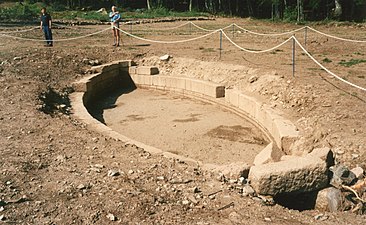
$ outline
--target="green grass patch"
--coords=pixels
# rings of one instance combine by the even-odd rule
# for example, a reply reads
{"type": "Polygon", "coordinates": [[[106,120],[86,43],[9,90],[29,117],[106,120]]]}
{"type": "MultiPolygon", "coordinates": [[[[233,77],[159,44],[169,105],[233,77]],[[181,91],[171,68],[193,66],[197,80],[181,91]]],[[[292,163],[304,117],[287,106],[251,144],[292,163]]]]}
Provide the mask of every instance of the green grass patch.
{"type": "Polygon", "coordinates": [[[350,67],[361,63],[366,63],[366,60],[364,59],[352,59],[348,61],[344,60],[341,60],[341,62],[339,62],[339,64],[346,67],[350,67]]]}
{"type": "Polygon", "coordinates": [[[325,63],[331,63],[333,61],[328,58],[324,58],[322,61],[325,63]]]}

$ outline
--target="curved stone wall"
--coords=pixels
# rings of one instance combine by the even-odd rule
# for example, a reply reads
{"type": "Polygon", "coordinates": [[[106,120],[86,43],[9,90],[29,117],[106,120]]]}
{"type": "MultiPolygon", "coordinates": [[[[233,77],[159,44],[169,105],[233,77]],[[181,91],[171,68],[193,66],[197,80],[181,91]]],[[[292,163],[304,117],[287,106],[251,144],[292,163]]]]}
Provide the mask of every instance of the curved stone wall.
{"type": "MultiPolygon", "coordinates": [[[[231,89],[225,89],[225,86],[211,82],[190,78],[159,75],[159,71],[157,67],[135,66],[132,61],[125,60],[123,61],[118,61],[96,67],[92,67],[89,71],[91,74],[72,84],[76,93],[71,94],[71,98],[74,114],[91,128],[104,134],[123,141],[127,143],[134,144],[152,153],[160,153],[166,156],[171,157],[179,158],[183,160],[200,163],[193,160],[181,157],[144,144],[117,133],[94,118],[89,114],[88,109],[94,101],[114,90],[120,88],[143,88],[163,90],[173,92],[177,92],[181,94],[218,104],[223,107],[248,118],[254,123],[258,125],[274,142],[269,144],[256,158],[254,164],[258,164],[279,161],[283,153],[290,154],[290,147],[293,142],[298,139],[299,133],[294,124],[284,118],[267,106],[258,102],[255,98],[247,96],[237,90],[231,89]]],[[[208,169],[216,166],[211,165],[206,165],[208,169]]]]}

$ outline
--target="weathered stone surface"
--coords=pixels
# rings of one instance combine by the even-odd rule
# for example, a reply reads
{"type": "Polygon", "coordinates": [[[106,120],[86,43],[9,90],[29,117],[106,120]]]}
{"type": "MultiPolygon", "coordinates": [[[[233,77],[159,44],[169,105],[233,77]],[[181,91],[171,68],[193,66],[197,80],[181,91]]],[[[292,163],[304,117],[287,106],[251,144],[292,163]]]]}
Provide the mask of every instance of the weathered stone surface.
{"type": "Polygon", "coordinates": [[[152,75],[159,74],[159,69],[156,67],[144,66],[140,66],[138,67],[137,68],[137,74],[142,75],[152,75]]]}
{"type": "Polygon", "coordinates": [[[347,185],[347,186],[351,185],[355,183],[357,179],[355,174],[352,172],[345,166],[341,164],[338,164],[329,168],[332,173],[332,175],[330,183],[332,185],[335,187],[339,188],[343,185],[347,185]]]}
{"type": "Polygon", "coordinates": [[[305,157],[316,157],[321,159],[325,161],[326,162],[328,167],[333,166],[335,162],[334,154],[333,153],[331,149],[327,147],[323,147],[325,148],[317,148],[315,149],[305,157]]]}
{"type": "Polygon", "coordinates": [[[265,164],[267,163],[280,161],[281,158],[284,153],[280,150],[278,148],[274,148],[273,143],[271,143],[265,147],[255,158],[254,161],[254,165],[258,165],[265,164]]]}
{"type": "Polygon", "coordinates": [[[363,179],[364,177],[364,172],[363,168],[362,168],[359,166],[358,166],[354,168],[350,171],[355,174],[355,176],[359,179],[363,179]]]}
{"type": "Polygon", "coordinates": [[[337,211],[341,208],[343,201],[342,192],[338,189],[331,187],[322,190],[318,192],[317,198],[316,200],[315,209],[322,211],[336,212],[337,211]]]}
{"type": "Polygon", "coordinates": [[[130,67],[129,68],[129,74],[131,75],[132,74],[136,74],[137,72],[137,67],[136,66],[132,66],[130,67]]]}
{"type": "Polygon", "coordinates": [[[298,193],[314,191],[324,188],[328,185],[328,169],[326,163],[317,158],[300,157],[283,161],[250,167],[249,177],[252,186],[257,193],[264,195],[273,195],[273,196],[284,193],[298,193]]]}
{"type": "Polygon", "coordinates": [[[234,178],[236,179],[241,177],[248,178],[249,171],[251,167],[251,166],[245,163],[233,163],[231,164],[222,166],[218,166],[213,164],[205,164],[203,165],[203,169],[212,171],[212,172],[216,173],[220,173],[226,177],[229,178],[234,178]]]}

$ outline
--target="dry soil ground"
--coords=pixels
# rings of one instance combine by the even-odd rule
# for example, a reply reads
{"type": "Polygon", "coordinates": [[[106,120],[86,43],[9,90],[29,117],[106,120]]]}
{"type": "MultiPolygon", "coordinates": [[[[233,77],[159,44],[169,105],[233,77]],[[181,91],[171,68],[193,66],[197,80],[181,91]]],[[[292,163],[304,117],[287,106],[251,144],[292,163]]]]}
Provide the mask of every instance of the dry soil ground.
{"type": "MultiPolygon", "coordinates": [[[[276,51],[265,54],[250,54],[240,51],[225,41],[221,59],[219,59],[219,34],[195,42],[182,44],[147,44],[124,36],[124,47],[113,49],[109,32],[84,39],[64,42],[56,42],[54,48],[44,48],[41,42],[19,41],[0,36],[0,141],[1,145],[0,178],[0,213],[3,223],[34,224],[112,224],[111,220],[106,216],[110,213],[117,217],[114,223],[129,224],[332,224],[364,224],[366,218],[349,212],[327,213],[314,219],[320,212],[313,210],[302,212],[287,209],[277,205],[269,207],[259,200],[245,197],[240,194],[240,185],[218,180],[217,176],[203,171],[195,165],[150,155],[143,150],[103,136],[87,129],[70,115],[66,115],[54,110],[52,115],[41,112],[43,102],[39,100],[47,93],[47,106],[52,105],[52,100],[66,104],[68,88],[72,82],[83,77],[89,60],[98,60],[103,63],[123,59],[133,59],[142,64],[159,65],[162,73],[174,76],[190,76],[214,81],[238,88],[269,103],[274,108],[282,112],[295,123],[306,138],[301,146],[305,150],[318,146],[329,146],[337,153],[337,160],[350,166],[360,165],[364,167],[366,144],[366,93],[339,82],[321,70],[297,49],[297,70],[294,78],[291,73],[291,44],[286,45],[276,51]],[[156,56],[171,54],[174,58],[168,63],[160,63],[156,56]],[[65,95],[60,96],[46,90],[50,87],[65,95]],[[119,176],[107,176],[110,170],[119,171],[119,176]],[[247,79],[254,75],[259,79],[251,84],[247,79]]],[[[366,63],[361,63],[347,67],[338,63],[353,60],[366,60],[365,44],[341,42],[309,32],[307,47],[311,53],[331,70],[350,81],[366,87],[365,71],[366,63]]],[[[168,40],[184,39],[202,34],[188,28],[177,30],[162,30],[182,23],[147,24],[134,27],[134,33],[151,39],[168,40]]],[[[234,21],[247,28],[262,32],[278,32],[294,29],[300,26],[244,19],[219,19],[197,23],[207,28],[220,28],[234,21]]],[[[366,25],[313,25],[323,31],[344,37],[366,40],[366,25]]],[[[289,37],[274,38],[255,36],[236,32],[234,40],[244,47],[255,49],[270,48],[289,37]]],[[[54,38],[68,38],[90,33],[106,27],[90,27],[54,30],[54,38]]],[[[28,37],[42,37],[39,30],[14,35],[28,37]]],[[[303,33],[298,33],[298,38],[302,41],[303,33]]]]}

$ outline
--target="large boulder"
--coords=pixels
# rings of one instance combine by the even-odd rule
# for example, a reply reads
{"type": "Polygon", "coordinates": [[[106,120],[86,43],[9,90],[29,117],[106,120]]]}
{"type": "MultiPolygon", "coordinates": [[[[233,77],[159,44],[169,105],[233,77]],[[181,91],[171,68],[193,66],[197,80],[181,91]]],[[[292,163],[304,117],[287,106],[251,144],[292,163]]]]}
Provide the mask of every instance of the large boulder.
{"type": "Polygon", "coordinates": [[[279,194],[291,193],[292,194],[316,191],[326,187],[329,183],[328,174],[328,167],[325,161],[317,157],[295,157],[287,160],[278,162],[261,165],[256,165],[250,168],[249,177],[252,186],[258,194],[275,196],[279,194]]]}

